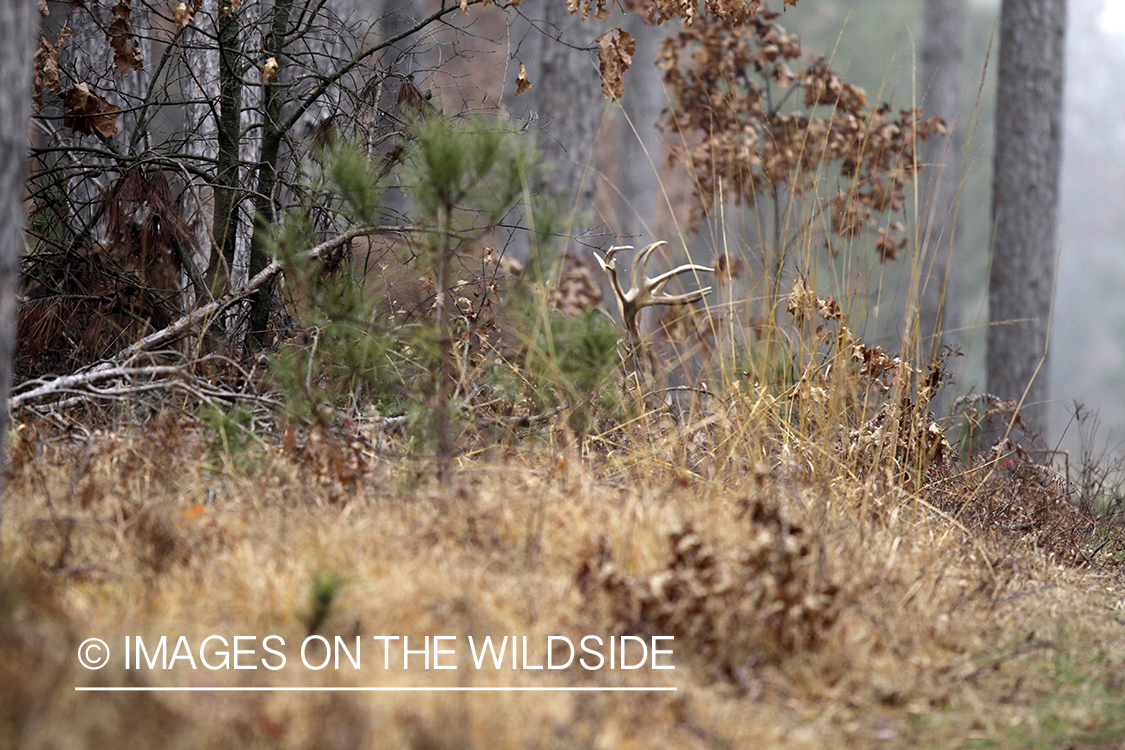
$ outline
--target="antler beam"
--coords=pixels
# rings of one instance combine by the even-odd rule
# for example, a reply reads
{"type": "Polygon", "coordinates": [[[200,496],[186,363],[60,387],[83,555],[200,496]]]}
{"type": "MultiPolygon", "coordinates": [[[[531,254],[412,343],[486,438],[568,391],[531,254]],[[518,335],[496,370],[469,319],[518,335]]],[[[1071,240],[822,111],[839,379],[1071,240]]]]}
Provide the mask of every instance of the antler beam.
{"type": "Polygon", "coordinates": [[[595,254],[597,261],[607,275],[621,315],[622,322],[634,344],[641,342],[638,318],[639,312],[645,307],[659,305],[688,304],[700,300],[711,291],[711,286],[678,295],[671,295],[664,292],[664,288],[670,280],[682,274],[701,272],[714,273],[714,269],[696,264],[685,264],[652,278],[645,276],[649,258],[657,248],[668,243],[659,241],[644,247],[633,260],[630,273],[630,288],[626,292],[619,278],[615,255],[622,250],[631,250],[633,246],[614,246],[606,251],[604,258],[595,254]]]}

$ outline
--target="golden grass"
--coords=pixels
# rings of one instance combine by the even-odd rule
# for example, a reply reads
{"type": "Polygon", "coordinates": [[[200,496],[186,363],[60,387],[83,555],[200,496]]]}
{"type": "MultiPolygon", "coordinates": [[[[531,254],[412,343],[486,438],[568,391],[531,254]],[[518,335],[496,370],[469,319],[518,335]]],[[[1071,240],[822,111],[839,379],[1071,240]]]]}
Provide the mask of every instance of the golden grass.
{"type": "Polygon", "coordinates": [[[145,431],[107,433],[78,447],[29,424],[17,428],[3,534],[4,585],[0,626],[0,747],[481,748],[534,747],[1053,747],[1074,737],[1109,746],[1125,737],[1125,707],[1118,697],[1125,651],[1125,587],[1113,565],[1069,566],[1026,531],[1013,532],[990,515],[950,507],[951,494],[980,507],[980,481],[962,477],[956,491],[911,493],[885,468],[864,474],[820,459],[818,473],[801,470],[802,456],[830,452],[807,439],[773,467],[756,459],[767,439],[739,419],[764,415],[760,406],[716,421],[703,459],[690,456],[692,440],[681,431],[652,428],[633,446],[592,452],[581,461],[549,438],[529,440],[499,462],[464,458],[449,489],[432,485],[419,461],[360,450],[362,427],[351,438],[352,470],[325,455],[336,439],[320,437],[301,453],[257,444],[231,455],[216,447],[193,417],[161,418],[145,431]],[[119,650],[125,637],[185,636],[192,645],[209,635],[281,635],[288,658],[285,670],[125,670],[119,654],[103,671],[85,671],[75,658],[80,641],[97,636],[119,650]],[[473,669],[465,638],[528,636],[531,664],[543,663],[548,636],[581,636],[673,635],[674,671],[473,669]],[[669,686],[672,693],[299,693],[84,693],[74,686],[669,686]],[[399,669],[383,670],[375,635],[457,635],[456,670],[399,669]],[[363,639],[363,668],[313,671],[300,666],[296,647],[313,629],[325,638],[363,639]],[[329,593],[315,617],[317,580],[329,593]]]}
{"type": "MultiPolygon", "coordinates": [[[[433,482],[434,466],[361,421],[266,439],[209,433],[194,407],[168,408],[149,424],[105,429],[84,443],[39,423],[16,424],[0,539],[0,748],[283,748],[290,749],[719,748],[1120,747],[1125,745],[1125,587],[1120,529],[1081,514],[1028,462],[956,464],[929,417],[933,369],[898,360],[859,340],[892,331],[910,360],[926,360],[916,321],[885,311],[914,308],[926,254],[914,246],[912,273],[891,285],[861,241],[836,264],[823,263],[819,228],[840,185],[836,177],[736,234],[773,253],[740,280],[717,278],[715,316],[700,330],[721,384],[682,425],[646,412],[629,420],[624,406],[591,416],[590,442],[577,451],[564,412],[497,447],[493,434],[466,435],[449,484],[433,482]],[[465,639],[527,637],[530,664],[544,664],[550,636],[586,636],[673,636],[674,670],[476,669],[465,639]],[[286,667],[253,669],[125,669],[125,638],[185,640],[196,659],[209,635],[284,638],[286,667]],[[674,687],[676,692],[76,692],[98,686],[222,688],[241,687],[674,687]],[[401,651],[386,670],[374,636],[456,636],[455,670],[400,668],[401,651]],[[310,635],[362,644],[362,670],[301,667],[297,646],[310,635]],[[94,636],[111,645],[111,664],[95,672],[79,666],[79,644],[94,636]],[[784,263],[809,272],[781,290],[784,263]],[[782,301],[795,322],[777,324],[782,301]],[[868,317],[868,295],[885,313],[868,317]],[[837,298],[819,298],[818,282],[837,298]]],[[[464,365],[479,386],[497,360],[483,356],[464,365]]],[[[390,279],[402,289],[418,269],[392,267],[390,279]]],[[[514,332],[499,310],[498,338],[514,332]]],[[[701,357],[697,341],[683,359],[701,357]]]]}

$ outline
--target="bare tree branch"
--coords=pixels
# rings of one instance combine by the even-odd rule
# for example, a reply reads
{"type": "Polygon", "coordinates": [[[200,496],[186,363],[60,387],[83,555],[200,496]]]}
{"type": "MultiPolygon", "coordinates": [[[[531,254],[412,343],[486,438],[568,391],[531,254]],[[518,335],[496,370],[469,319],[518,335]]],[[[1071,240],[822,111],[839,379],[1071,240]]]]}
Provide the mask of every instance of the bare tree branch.
{"type": "MultiPolygon", "coordinates": [[[[250,296],[260,287],[275,277],[282,269],[282,262],[276,259],[265,268],[240,287],[180,318],[165,328],[150,335],[123,349],[98,367],[109,367],[123,362],[139,353],[171,342],[205,321],[212,319],[234,304],[250,296]]],[[[379,234],[412,231],[411,227],[382,226],[376,227],[366,226],[351,229],[309,250],[304,256],[305,260],[315,260],[325,253],[340,246],[357,237],[379,234]]]]}
{"type": "MultiPolygon", "coordinates": [[[[171,324],[123,349],[113,356],[84,372],[54,378],[11,398],[8,405],[14,411],[37,399],[52,394],[114,378],[142,375],[155,376],[169,376],[184,372],[181,365],[168,366],[129,367],[125,364],[137,355],[172,342],[209,320],[213,319],[232,305],[250,296],[261,286],[282,271],[282,261],[276,259],[242,286],[176,320],[171,324]]],[[[343,232],[336,237],[312,248],[304,254],[303,260],[312,261],[358,237],[416,231],[412,226],[362,226],[343,232]]]]}

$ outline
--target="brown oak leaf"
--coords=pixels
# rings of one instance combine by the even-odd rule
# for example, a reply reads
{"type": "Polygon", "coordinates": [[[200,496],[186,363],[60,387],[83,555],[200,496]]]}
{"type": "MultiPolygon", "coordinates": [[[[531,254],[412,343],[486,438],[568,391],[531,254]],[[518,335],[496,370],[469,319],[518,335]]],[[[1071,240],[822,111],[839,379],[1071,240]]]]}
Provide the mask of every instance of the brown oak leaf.
{"type": "Polygon", "coordinates": [[[599,52],[600,70],[603,94],[606,98],[619,99],[623,93],[623,74],[630,67],[635,49],[635,43],[630,33],[620,28],[616,28],[611,30],[599,39],[600,48],[599,52]]]}
{"type": "Polygon", "coordinates": [[[519,65],[519,72],[516,79],[517,90],[515,95],[518,95],[532,88],[533,85],[528,78],[526,69],[522,61],[519,65]]]}
{"type": "Polygon", "coordinates": [[[111,104],[103,98],[91,92],[87,83],[73,85],[64,98],[65,113],[63,119],[63,125],[81,134],[94,134],[95,131],[108,138],[116,134],[118,130],[116,120],[120,115],[120,108],[111,104]]]}
{"type": "Polygon", "coordinates": [[[133,34],[130,20],[131,10],[127,0],[122,0],[111,10],[111,20],[106,32],[106,37],[114,51],[114,61],[121,75],[124,75],[131,70],[142,70],[144,60],[136,38],[133,34]]]}
{"type": "Polygon", "coordinates": [[[187,27],[190,23],[194,14],[194,7],[184,2],[180,2],[173,11],[173,19],[176,26],[181,29],[187,27]]]}
{"type": "Polygon", "coordinates": [[[262,84],[266,85],[278,78],[278,72],[279,66],[276,58],[271,56],[260,66],[262,73],[262,84]]]}

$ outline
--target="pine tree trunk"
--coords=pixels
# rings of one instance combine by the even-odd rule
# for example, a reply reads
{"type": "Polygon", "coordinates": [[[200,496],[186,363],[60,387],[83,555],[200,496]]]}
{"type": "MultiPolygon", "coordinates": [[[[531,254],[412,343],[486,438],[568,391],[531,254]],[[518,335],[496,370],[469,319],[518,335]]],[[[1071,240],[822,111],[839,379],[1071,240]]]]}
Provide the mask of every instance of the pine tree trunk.
{"type": "MultiPolygon", "coordinates": [[[[959,192],[962,175],[962,129],[959,124],[963,67],[963,40],[965,28],[965,0],[926,0],[924,8],[924,45],[922,51],[922,83],[925,88],[924,117],[939,116],[947,125],[947,136],[933,135],[923,149],[924,177],[923,205],[920,218],[922,225],[919,331],[922,357],[938,355],[944,346],[958,347],[961,303],[959,275],[961,251],[960,239],[959,192]]],[[[939,414],[948,411],[953,388],[952,383],[931,406],[939,414]]]]}
{"type": "MultiPolygon", "coordinates": [[[[962,163],[961,151],[962,139],[958,122],[961,99],[964,23],[964,0],[926,0],[924,8],[925,41],[922,52],[922,84],[925,88],[923,105],[924,117],[938,116],[946,123],[948,131],[945,137],[935,135],[928,140],[923,152],[924,172],[924,204],[921,214],[923,225],[923,288],[921,293],[920,335],[924,346],[931,336],[941,334],[932,351],[938,351],[942,343],[953,343],[957,337],[944,331],[959,327],[957,270],[960,253],[959,220],[957,205],[962,163]]],[[[924,354],[932,350],[923,346],[924,354]]]]}
{"type": "Polygon", "coordinates": [[[622,98],[622,107],[628,119],[622,126],[622,172],[620,180],[621,196],[618,223],[622,232],[631,238],[628,244],[644,245],[663,238],[656,224],[659,169],[663,162],[662,144],[656,125],[665,102],[660,73],[654,63],[664,31],[663,27],[650,25],[644,17],[630,12],[626,27],[636,41],[634,65],[627,74],[628,78],[622,98]]]}
{"type": "Polygon", "coordinates": [[[24,243],[23,239],[25,219],[23,201],[27,171],[28,135],[32,54],[31,43],[35,36],[35,5],[29,0],[0,0],[0,29],[4,30],[4,43],[0,45],[0,527],[2,529],[4,477],[6,466],[6,436],[9,418],[8,399],[12,378],[15,346],[16,296],[20,258],[24,243]]]}
{"type": "Polygon", "coordinates": [[[1066,10],[1066,0],[1003,0],[1001,13],[993,188],[993,253],[989,289],[990,320],[987,363],[988,389],[1003,399],[1023,399],[1023,418],[1032,432],[1042,435],[1047,427],[1048,378],[1045,360],[1058,238],[1057,227],[1062,120],[1066,10]]]}
{"type": "Polygon", "coordinates": [[[603,111],[603,104],[596,56],[597,40],[607,29],[606,23],[589,19],[584,23],[579,14],[572,14],[561,0],[536,0],[536,5],[526,9],[540,31],[532,30],[527,47],[535,49],[534,59],[526,65],[533,88],[513,101],[515,106],[525,102],[531,114],[540,118],[533,125],[542,128],[539,144],[547,162],[552,165],[547,177],[548,188],[557,196],[571,199],[580,212],[594,213],[596,186],[593,158],[595,142],[603,111]]]}
{"type": "MultiPolygon", "coordinates": [[[[184,59],[190,73],[184,83],[185,97],[193,102],[187,108],[186,132],[191,136],[185,148],[188,153],[200,157],[202,161],[211,162],[217,159],[217,125],[212,110],[212,103],[219,98],[219,61],[218,50],[207,38],[204,32],[192,26],[185,33],[187,44],[184,59]]],[[[196,242],[195,266],[206,268],[218,251],[214,232],[214,202],[210,187],[197,178],[188,189],[185,211],[193,223],[196,242]]],[[[218,5],[216,0],[202,0],[196,14],[197,23],[214,33],[217,23],[218,5]]],[[[185,300],[184,309],[189,309],[192,303],[204,304],[210,300],[213,290],[202,290],[192,287],[194,299],[185,300]]]]}

